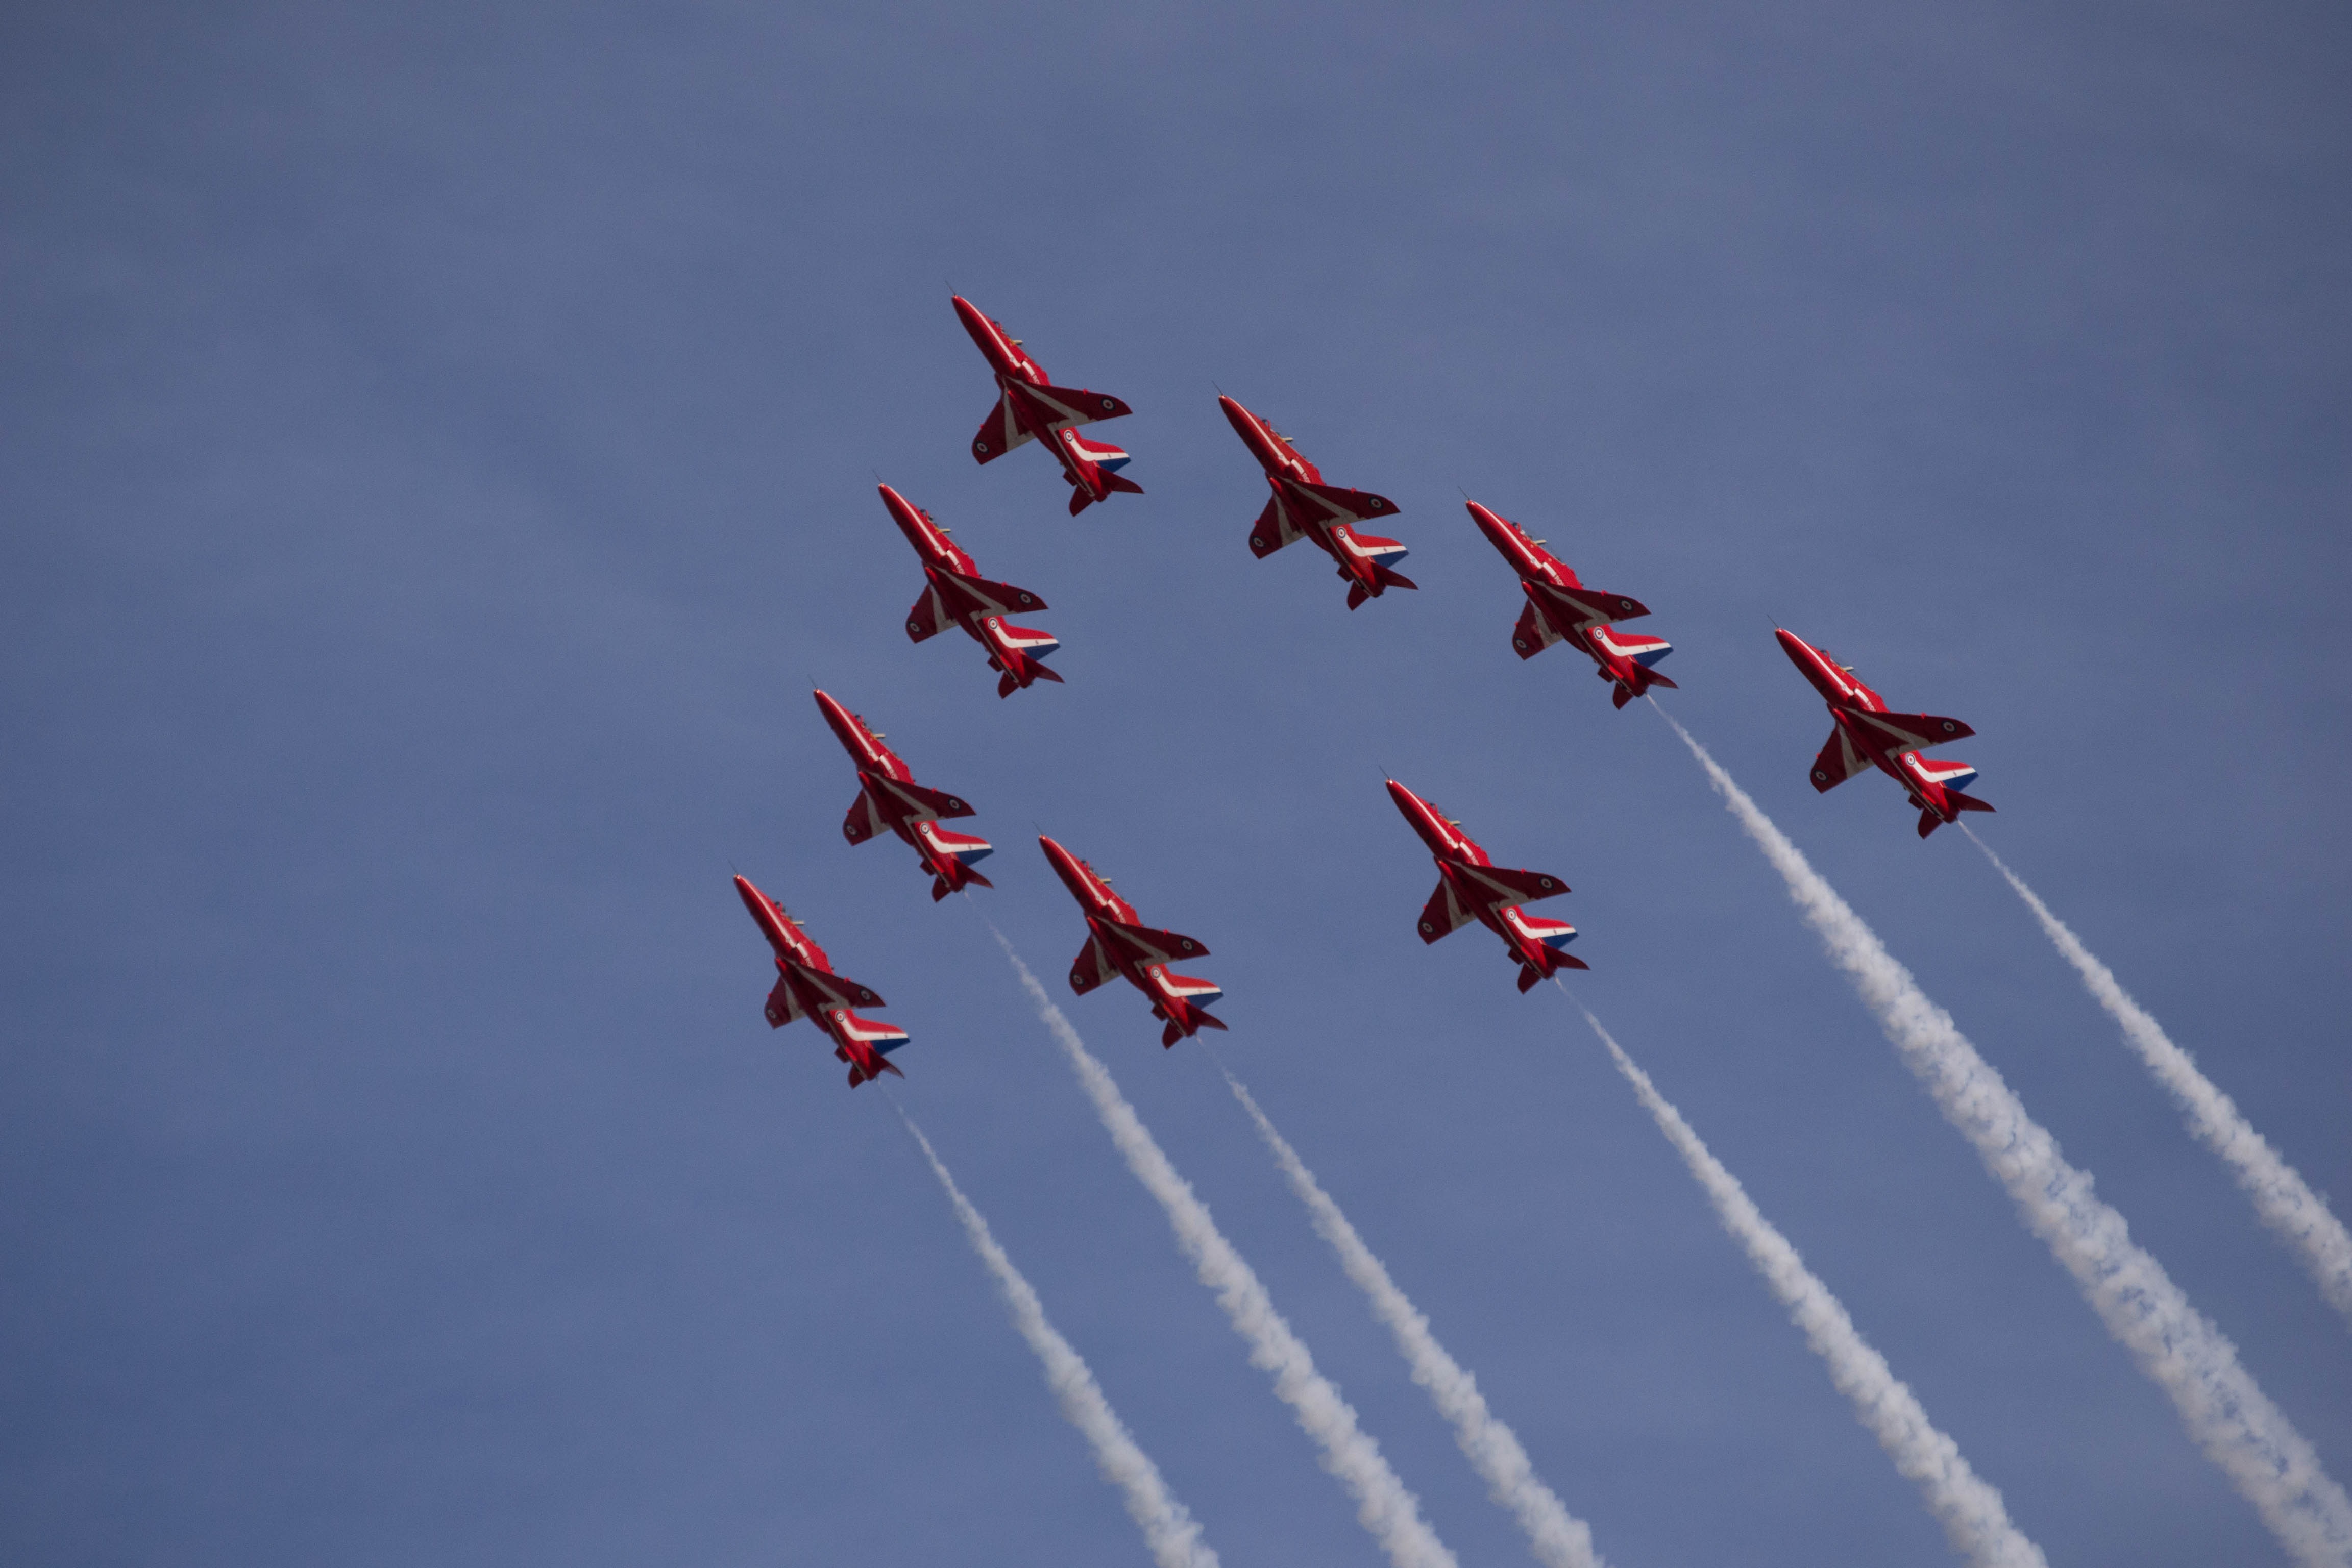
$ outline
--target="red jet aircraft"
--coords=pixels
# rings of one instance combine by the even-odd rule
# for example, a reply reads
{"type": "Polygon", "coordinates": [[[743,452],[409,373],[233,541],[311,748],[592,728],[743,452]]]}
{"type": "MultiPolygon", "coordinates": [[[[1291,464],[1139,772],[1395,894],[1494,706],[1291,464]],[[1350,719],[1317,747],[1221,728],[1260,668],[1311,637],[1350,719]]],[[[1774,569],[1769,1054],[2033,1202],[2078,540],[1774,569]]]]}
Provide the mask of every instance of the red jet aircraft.
{"type": "Polygon", "coordinates": [[[1297,453],[1286,438],[1230,397],[1219,395],[1225,416],[1262,466],[1273,495],[1253,528],[1249,546],[1260,560],[1304,536],[1334,559],[1340,577],[1349,583],[1347,603],[1351,611],[1391,587],[1417,588],[1417,584],[1391,568],[1409,552],[1399,541],[1355,532],[1353,525],[1371,517],[1384,521],[1398,511],[1394,502],[1376,494],[1326,485],[1318,468],[1297,453]]]}
{"type": "Polygon", "coordinates": [[[940,828],[939,819],[972,816],[972,808],[958,798],[916,784],[907,764],[883,743],[885,737],[819,689],[814,695],[826,720],[855,763],[862,792],[844,820],[845,837],[855,847],[887,829],[918,851],[923,868],[933,875],[932,896],[935,902],[968,885],[993,886],[970,867],[993,851],[986,840],[940,828]]]}
{"type": "Polygon", "coordinates": [[[951,297],[959,318],[991,365],[1001,390],[999,401],[972,443],[972,453],[982,465],[1034,438],[1053,448],[1073,489],[1068,509],[1073,517],[1118,490],[1142,494],[1141,487],[1117,474],[1130,459],[1128,453],[1113,445],[1088,440],[1076,434],[1076,426],[1128,415],[1132,411],[1120,399],[1089,391],[1052,386],[1044,369],[1004,328],[961,297],[951,297]]]}
{"type": "Polygon", "coordinates": [[[1060,645],[1049,633],[1013,626],[1003,617],[1013,610],[1041,610],[1048,606],[1032,592],[979,577],[973,559],[947,537],[950,532],[886,484],[879,491],[893,518],[922,560],[928,585],[909,613],[906,626],[911,640],[919,643],[955,624],[988,649],[990,667],[1002,672],[998,687],[1001,699],[1041,678],[1059,684],[1063,679],[1041,661],[1060,645]]]}
{"type": "Polygon", "coordinates": [[[1226,1025],[1208,1013],[1201,1003],[1218,999],[1223,992],[1213,982],[1176,974],[1166,967],[1177,959],[1206,956],[1208,949],[1193,938],[1140,926],[1135,908],[1112,889],[1109,881],[1048,837],[1038,839],[1051,864],[1083,909],[1090,936],[1068,976],[1074,991],[1080,995],[1121,974],[1151,1000],[1153,1016],[1167,1021],[1161,1040],[1166,1048],[1204,1026],[1223,1031],[1226,1025]]]}
{"type": "Polygon", "coordinates": [[[1561,968],[1589,969],[1589,965],[1562,951],[1577,933],[1570,923],[1527,915],[1519,904],[1569,892],[1566,883],[1548,874],[1494,868],[1486,853],[1436,807],[1391,779],[1387,786],[1393,801],[1432,852],[1442,879],[1420,916],[1419,928],[1423,942],[1432,944],[1475,920],[1499,934],[1521,968],[1517,984],[1522,994],[1561,968]]]}
{"type": "Polygon", "coordinates": [[[1966,811],[1993,812],[1993,806],[1960,792],[1979,775],[1971,765],[1957,761],[1925,759],[1919,748],[1975,734],[1964,721],[1933,715],[1891,713],[1881,695],[1853,678],[1852,670],[1787,630],[1775,630],[1781,647],[1826,700],[1836,726],[1814,763],[1811,776],[1817,792],[1825,792],[1874,765],[1899,782],[1921,814],[1917,831],[1923,839],[1966,811]]]}
{"type": "Polygon", "coordinates": [[[1612,703],[1619,710],[1654,686],[1675,688],[1677,684],[1650,668],[1673,650],[1663,638],[1617,631],[1609,622],[1648,616],[1647,608],[1631,598],[1584,587],[1574,572],[1510,521],[1475,501],[1466,504],[1472,519],[1517,574],[1528,602],[1513,632],[1513,646],[1522,659],[1528,658],[1563,640],[1595,659],[1598,677],[1613,684],[1612,703]]]}
{"type": "Polygon", "coordinates": [[[878,1008],[887,1005],[869,988],[835,974],[824,951],[799,931],[801,923],[740,874],[734,878],[737,892],[770,942],[781,976],[768,997],[764,1014],[772,1027],[779,1027],[803,1016],[812,1017],[834,1042],[835,1058],[850,1065],[848,1081],[852,1089],[886,1072],[904,1077],[885,1054],[906,1043],[909,1035],[894,1026],[859,1017],[851,1010],[852,1005],[878,1008]]]}

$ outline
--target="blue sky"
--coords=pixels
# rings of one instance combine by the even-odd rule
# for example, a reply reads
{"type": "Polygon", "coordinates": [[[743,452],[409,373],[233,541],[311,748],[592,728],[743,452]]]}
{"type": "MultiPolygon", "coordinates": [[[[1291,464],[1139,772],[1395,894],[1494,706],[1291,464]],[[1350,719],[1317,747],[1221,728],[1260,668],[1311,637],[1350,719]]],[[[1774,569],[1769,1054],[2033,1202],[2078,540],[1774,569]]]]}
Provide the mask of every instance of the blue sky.
{"type": "MultiPolygon", "coordinates": [[[[1031,837],[1045,830],[1097,863],[1225,987],[1220,1045],[1613,1561],[1628,1565],[1948,1559],[1915,1496],[1855,1421],[1560,998],[1518,994],[1479,932],[1424,950],[1412,928],[1434,880],[1378,783],[1385,768],[1461,818],[1497,858],[1574,885],[1580,992],[1802,1251],[2055,1563],[2281,1561],[1910,1079],[1701,776],[1652,715],[1613,711],[1570,651],[1511,655],[1517,592],[1461,491],[1540,533],[1676,645],[1665,697],[2016,1086],[2343,1479],[2352,1473],[2352,1340],[2142,1073],[2023,911],[1963,838],[1920,843],[1892,784],[1814,795],[1805,772],[1827,721],[1769,637],[1775,617],[1856,666],[1895,705],[1965,718],[1985,833],[2338,1209],[2351,1203],[2347,556],[2352,94],[2342,16],[2320,5],[1416,8],[19,6],[0,23],[0,1554],[35,1563],[876,1563],[1143,1560],[887,1105],[759,1016],[772,972],[727,881],[732,864],[786,901],[912,1035],[904,1100],[1229,1563],[1364,1563],[1368,1540],[1125,1173],[971,910],[935,906],[904,847],[840,839],[855,785],[808,693],[855,707],[998,846],[983,905],[1042,975],[1084,939],[1031,837]],[[1255,466],[1216,412],[1213,382],[1296,437],[1334,483],[1379,490],[1423,586],[1350,614],[1319,557],[1247,551],[1255,466]],[[1108,431],[1147,490],[1072,519],[1043,456],[966,452],[991,398],[949,285],[1007,322],[1063,382],[1135,408],[1108,431]],[[916,646],[899,629],[921,582],[876,475],[934,511],[990,574],[1042,594],[1066,683],[1003,700],[961,637],[916,646]]],[[[1213,1076],[1122,987],[1066,1004],[1465,1563],[1525,1559],[1213,1076]]]]}

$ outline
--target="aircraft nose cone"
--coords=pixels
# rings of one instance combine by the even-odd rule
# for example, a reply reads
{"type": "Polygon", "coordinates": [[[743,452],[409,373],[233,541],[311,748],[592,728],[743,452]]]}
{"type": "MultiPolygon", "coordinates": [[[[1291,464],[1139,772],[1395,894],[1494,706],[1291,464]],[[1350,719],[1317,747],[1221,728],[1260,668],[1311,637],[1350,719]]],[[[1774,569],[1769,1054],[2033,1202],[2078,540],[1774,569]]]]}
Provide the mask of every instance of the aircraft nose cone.
{"type": "Polygon", "coordinates": [[[1416,815],[1422,804],[1411,791],[1394,780],[1387,780],[1385,785],[1396,806],[1410,818],[1416,815]]]}
{"type": "Polygon", "coordinates": [[[1809,645],[1786,629],[1776,628],[1776,638],[1784,651],[1792,660],[1802,663],[1806,655],[1811,651],[1809,645]]]}
{"type": "Polygon", "coordinates": [[[1254,431],[1255,421],[1242,405],[1229,396],[1220,394],[1218,400],[1222,410],[1234,429],[1246,437],[1254,431]]]}

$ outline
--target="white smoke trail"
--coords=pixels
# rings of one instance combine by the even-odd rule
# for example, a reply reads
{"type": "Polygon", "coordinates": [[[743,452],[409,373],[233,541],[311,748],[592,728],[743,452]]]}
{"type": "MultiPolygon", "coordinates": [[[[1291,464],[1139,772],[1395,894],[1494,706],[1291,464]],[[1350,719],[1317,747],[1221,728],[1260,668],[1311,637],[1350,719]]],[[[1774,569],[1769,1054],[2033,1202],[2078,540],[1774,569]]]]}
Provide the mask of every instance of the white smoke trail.
{"type": "Polygon", "coordinates": [[[1217,1554],[1202,1541],[1200,1526],[1167,1488],[1159,1470],[1118,1419],[1086,1363],[1046,1318],[1037,1294],[994,1238],[984,1219],[955,1183],[927,1138],[892,1095],[891,1102],[923,1152],[950,1202],[971,1244],[992,1275],[1014,1324],[1039,1360],[1064,1415],[1088,1440],[1102,1475],[1118,1489],[1159,1568],[1220,1568],[1217,1554]]]}
{"type": "Polygon", "coordinates": [[[2352,1321],[2352,1235],[2293,1167],[2256,1131],[2230,1099],[2200,1072],[2194,1062],[2136,1002],[2110,972],[1982,840],[1960,825],[2037,918],[2048,938],[2074,968],[2095,1000],[2116,1020],[2126,1039],[2151,1074],[2179,1102],[2193,1135],[2224,1161],[2261,1219],[2299,1256],[2329,1303],[2352,1321]]]}
{"type": "Polygon", "coordinates": [[[1250,1347],[1252,1363],[1273,1375],[1276,1392],[1322,1450],[1321,1462],[1356,1500],[1360,1521],[1397,1568],[1457,1568],[1455,1557],[1421,1517],[1417,1500],[1395,1473],[1335,1386],[1316,1369],[1309,1352],[1274,1307],[1260,1280],[1216,1226],[1207,1208],[1172,1166],[1112,1079],[1001,931],[991,928],[1133,1173],[1163,1208],[1180,1246],[1203,1284],[1213,1290],[1235,1331],[1250,1347]]]}
{"type": "Polygon", "coordinates": [[[1387,1271],[1239,1080],[1219,1060],[1218,1067],[1311,1216],[1315,1228],[1337,1254],[1348,1277],[1369,1299],[1375,1317],[1389,1328],[1415,1383],[1425,1388],[1439,1411],[1454,1426],[1458,1444],[1490,1489],[1493,1500],[1514,1512],[1538,1561],[1552,1568],[1600,1568],[1602,1561],[1594,1549],[1589,1526],[1570,1514],[1558,1497],[1537,1477],[1528,1456],[1509,1426],[1492,1415],[1471,1375],[1434,1340],[1426,1319],[1393,1282],[1387,1271]]]}
{"type": "Polygon", "coordinates": [[[1905,1477],[1916,1483],[1955,1551],[1982,1568],[2047,1568],[2042,1552],[2011,1524],[2000,1492],[1975,1474],[1951,1438],[1931,1424],[1918,1400],[1858,1331],[1840,1301],[1805,1265],[1795,1247],[1765,1218],[1742,1187],[1590,1011],[1575,1003],[1622,1075],[1709,1198],[1719,1218],[1828,1368],[1833,1384],[1905,1477]]]}
{"type": "Polygon", "coordinates": [[[2240,1364],[2232,1342],[2196,1310],[2152,1257],[2131,1241],[2122,1215],[2093,1194],[2091,1178],[2064,1161],[2052,1134],[2032,1121],[2012,1090],[1790,841],[1685,729],[1659,710],[1707,773],[1732,813],[1785,880],[1793,901],[1852,981],[1906,1063],[2009,1194],[2029,1228],[2047,1244],[2114,1336],[2171,1398],[2189,1434],[2231,1479],[2294,1559],[2311,1567],[2352,1568],[2352,1501],[2322,1468],[2315,1450],[2240,1364]]]}

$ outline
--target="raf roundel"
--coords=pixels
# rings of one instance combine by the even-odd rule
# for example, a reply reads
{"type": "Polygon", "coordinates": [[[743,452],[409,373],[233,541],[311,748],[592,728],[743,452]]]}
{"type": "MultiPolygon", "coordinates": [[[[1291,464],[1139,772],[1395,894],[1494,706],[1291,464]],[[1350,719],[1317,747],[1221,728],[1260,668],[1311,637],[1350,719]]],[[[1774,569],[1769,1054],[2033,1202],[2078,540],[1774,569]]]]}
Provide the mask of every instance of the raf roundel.
{"type": "Polygon", "coordinates": [[[1955,733],[1958,728],[1955,722],[1948,720],[1943,721],[1942,728],[1948,733],[1955,733]]]}

